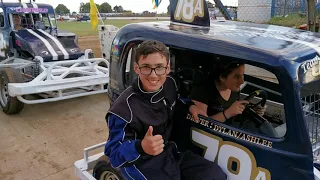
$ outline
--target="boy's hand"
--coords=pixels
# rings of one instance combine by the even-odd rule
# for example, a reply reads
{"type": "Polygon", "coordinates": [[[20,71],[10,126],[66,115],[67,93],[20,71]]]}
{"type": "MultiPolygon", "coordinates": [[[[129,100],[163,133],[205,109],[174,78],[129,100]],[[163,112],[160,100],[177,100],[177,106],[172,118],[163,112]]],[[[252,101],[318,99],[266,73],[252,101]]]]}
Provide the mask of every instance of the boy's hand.
{"type": "Polygon", "coordinates": [[[164,145],[164,141],[161,135],[157,135],[153,136],[153,127],[151,126],[149,126],[149,128],[145,135],[144,139],[141,141],[141,145],[145,153],[155,156],[163,152],[164,145]]]}

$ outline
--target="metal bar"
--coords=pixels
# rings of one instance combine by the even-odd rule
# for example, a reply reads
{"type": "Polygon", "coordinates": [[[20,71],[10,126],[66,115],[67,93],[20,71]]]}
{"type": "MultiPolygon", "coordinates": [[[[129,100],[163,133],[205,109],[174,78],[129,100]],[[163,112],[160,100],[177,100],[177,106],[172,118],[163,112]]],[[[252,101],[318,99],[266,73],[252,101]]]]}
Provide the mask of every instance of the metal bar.
{"type": "Polygon", "coordinates": [[[274,17],[275,15],[275,0],[272,0],[271,11],[271,17],[274,17]]]}
{"type": "Polygon", "coordinates": [[[77,88],[85,86],[97,85],[102,84],[108,84],[109,80],[109,79],[108,75],[97,75],[93,76],[86,76],[74,78],[69,78],[61,80],[56,80],[37,82],[32,81],[27,83],[9,83],[8,85],[9,91],[9,95],[13,97],[31,94],[44,93],[42,92],[56,91],[66,89],[70,89],[77,88]]]}
{"type": "Polygon", "coordinates": [[[102,61],[107,63],[107,60],[106,60],[102,58],[94,58],[92,59],[83,59],[75,61],[75,60],[68,61],[64,61],[56,62],[50,65],[50,66],[47,70],[47,79],[51,79],[50,75],[55,66],[59,65],[63,65],[64,63],[64,65],[77,63],[97,61],[102,61]]]}
{"type": "MultiPolygon", "coordinates": [[[[314,115],[315,116],[318,116],[318,118],[316,117],[316,144],[318,141],[318,133],[319,123],[318,125],[319,121],[319,117],[315,112],[314,115]]],[[[316,105],[315,103],[314,108],[314,109],[316,113],[316,105]]],[[[315,93],[314,98],[316,98],[316,94],[315,93]]],[[[318,104],[318,110],[319,108],[319,102],[318,104]]]]}
{"type": "Polygon", "coordinates": [[[282,94],[280,93],[269,89],[261,86],[260,85],[256,85],[256,84],[249,82],[245,82],[248,84],[255,87],[260,89],[263,90],[264,90],[277,95],[282,96],[282,94]]]}
{"type": "Polygon", "coordinates": [[[1,62],[0,63],[0,64],[4,64],[14,59],[14,57],[9,57],[11,58],[8,58],[4,60],[1,62]]]}
{"type": "Polygon", "coordinates": [[[23,63],[17,63],[13,64],[3,64],[1,65],[0,63],[0,68],[10,67],[23,66],[29,66],[29,64],[23,63]]]}
{"type": "Polygon", "coordinates": [[[232,19],[230,15],[227,10],[223,4],[220,0],[214,0],[215,3],[218,8],[223,15],[226,20],[232,20],[232,19]]]}
{"type": "Polygon", "coordinates": [[[309,31],[315,32],[316,21],[316,17],[315,12],[316,12],[315,5],[316,5],[315,0],[307,0],[308,6],[307,10],[308,28],[309,31]]]}
{"type": "Polygon", "coordinates": [[[17,96],[18,100],[26,104],[37,104],[42,103],[53,102],[63,100],[79,97],[81,97],[91,95],[103,93],[107,93],[109,91],[106,89],[104,90],[94,91],[78,94],[65,96],[63,97],[54,98],[44,99],[32,100],[28,100],[24,98],[21,96],[17,96]]]}

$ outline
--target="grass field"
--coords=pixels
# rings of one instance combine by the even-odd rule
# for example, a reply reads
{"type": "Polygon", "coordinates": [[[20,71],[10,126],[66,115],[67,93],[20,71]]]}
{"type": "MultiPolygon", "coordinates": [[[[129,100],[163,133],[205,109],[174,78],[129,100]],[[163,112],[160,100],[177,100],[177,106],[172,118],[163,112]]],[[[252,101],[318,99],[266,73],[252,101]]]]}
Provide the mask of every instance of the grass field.
{"type": "MultiPolygon", "coordinates": [[[[78,36],[97,36],[98,34],[97,29],[93,30],[92,30],[90,22],[58,22],[58,28],[61,30],[66,30],[74,33],[78,36]]],[[[121,27],[127,24],[132,23],[141,22],[156,21],[158,20],[150,20],[146,19],[144,20],[105,20],[104,23],[107,24],[113,25],[117,27],[121,27]]],[[[158,21],[162,21],[164,20],[160,20],[158,21]]],[[[99,22],[100,24],[102,23],[100,22],[99,22]]]]}
{"type": "Polygon", "coordinates": [[[270,24],[283,26],[290,27],[298,27],[299,25],[306,24],[307,22],[307,17],[303,15],[299,14],[291,14],[285,17],[274,17],[267,23],[270,24]]]}

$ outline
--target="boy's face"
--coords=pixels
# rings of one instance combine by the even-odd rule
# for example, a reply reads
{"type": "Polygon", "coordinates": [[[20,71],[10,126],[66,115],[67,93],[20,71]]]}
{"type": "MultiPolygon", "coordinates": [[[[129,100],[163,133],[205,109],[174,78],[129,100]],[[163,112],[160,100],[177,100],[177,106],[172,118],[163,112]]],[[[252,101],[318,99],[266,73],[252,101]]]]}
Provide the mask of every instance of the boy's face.
{"type": "Polygon", "coordinates": [[[145,91],[152,92],[156,91],[165,83],[166,77],[170,72],[170,65],[169,65],[167,60],[164,56],[159,53],[152,53],[154,54],[150,54],[144,58],[145,57],[141,56],[139,58],[138,65],[136,62],[134,65],[134,69],[135,71],[138,75],[142,83],[143,88],[145,91]],[[150,68],[154,68],[157,68],[154,70],[152,69],[151,74],[150,73],[150,68]]]}

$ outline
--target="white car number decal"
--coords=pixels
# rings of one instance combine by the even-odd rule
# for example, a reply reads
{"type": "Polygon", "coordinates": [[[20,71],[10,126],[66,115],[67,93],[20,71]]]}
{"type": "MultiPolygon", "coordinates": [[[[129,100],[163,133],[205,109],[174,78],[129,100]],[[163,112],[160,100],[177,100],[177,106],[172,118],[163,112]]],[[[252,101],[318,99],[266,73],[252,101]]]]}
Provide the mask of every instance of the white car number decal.
{"type": "Polygon", "coordinates": [[[200,147],[204,149],[204,158],[205,158],[211,161],[216,161],[218,164],[228,176],[228,180],[237,180],[241,179],[246,180],[270,180],[271,176],[270,172],[266,169],[259,167],[257,167],[256,160],[254,156],[250,150],[238,144],[231,142],[227,141],[223,141],[220,137],[218,137],[206,132],[195,128],[191,128],[192,138],[193,143],[200,147]]]}

